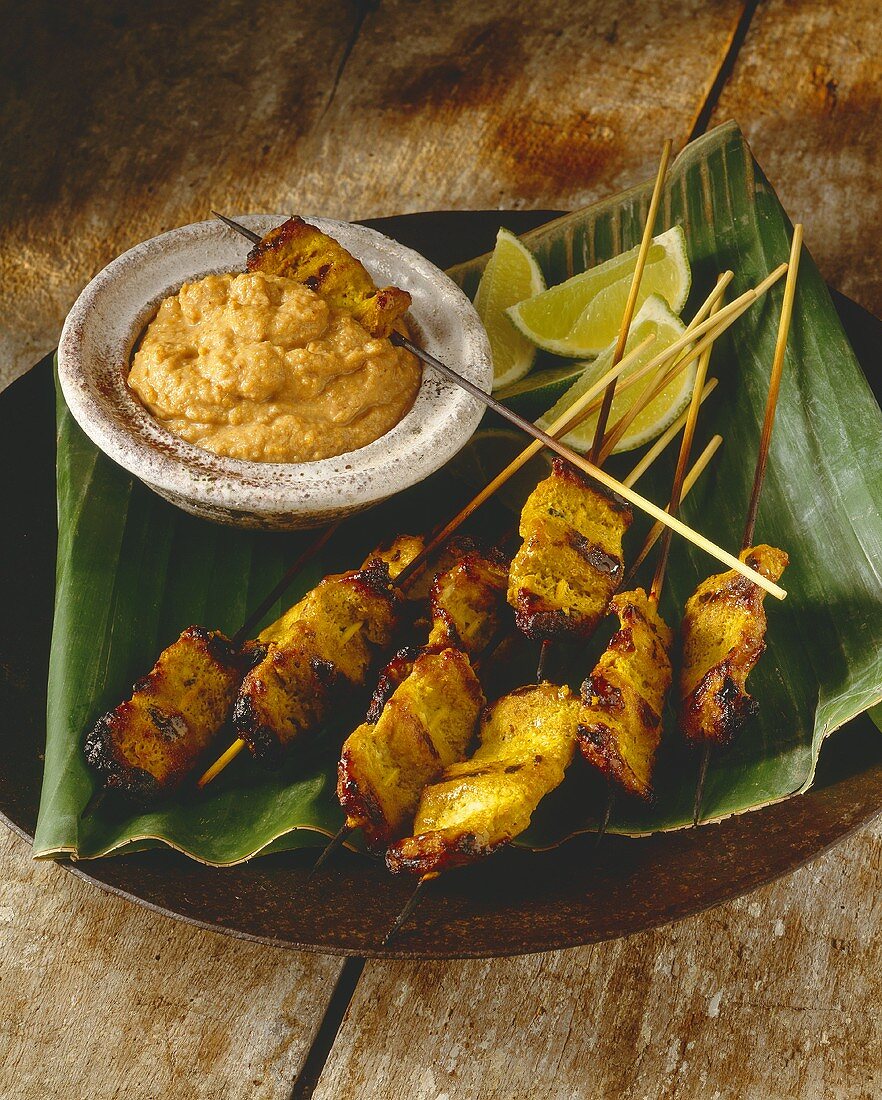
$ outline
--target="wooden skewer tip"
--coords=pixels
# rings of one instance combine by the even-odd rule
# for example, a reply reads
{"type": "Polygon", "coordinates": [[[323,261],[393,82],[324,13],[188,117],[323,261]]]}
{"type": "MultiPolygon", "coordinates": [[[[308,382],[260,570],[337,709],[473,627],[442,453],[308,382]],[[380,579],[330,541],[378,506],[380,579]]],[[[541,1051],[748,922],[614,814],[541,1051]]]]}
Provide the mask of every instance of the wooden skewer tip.
{"type": "MultiPolygon", "coordinates": [[[[636,307],[646,262],[653,238],[654,228],[673,143],[668,139],[664,144],[658,168],[627,299],[620,326],[613,358],[614,364],[622,358],[636,307]]],[[[609,384],[604,395],[595,429],[595,433],[590,454],[592,462],[597,463],[606,431],[608,418],[616,390],[615,378],[609,384]]]]}
{"type": "Polygon", "coordinates": [[[382,947],[388,946],[397,935],[404,924],[413,912],[420,898],[428,883],[438,877],[438,872],[426,874],[420,878],[413,892],[401,910],[382,941],[382,947]]]}
{"type": "Polygon", "coordinates": [[[236,739],[229,747],[203,774],[197,782],[197,788],[202,789],[214,780],[241,752],[247,746],[243,739],[236,739]]]}

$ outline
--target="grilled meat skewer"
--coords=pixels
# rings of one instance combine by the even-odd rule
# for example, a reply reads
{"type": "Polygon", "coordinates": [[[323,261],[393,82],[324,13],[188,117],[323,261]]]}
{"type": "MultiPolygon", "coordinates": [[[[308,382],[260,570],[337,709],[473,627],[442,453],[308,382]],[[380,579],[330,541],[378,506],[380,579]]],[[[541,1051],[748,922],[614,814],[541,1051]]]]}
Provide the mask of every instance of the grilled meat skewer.
{"type": "Polygon", "coordinates": [[[349,313],[375,338],[387,337],[402,320],[412,302],[411,294],[392,286],[378,289],[364,266],[334,239],[295,215],[268,233],[248,254],[246,269],[294,279],[322,296],[333,305],[349,313]]]}
{"type": "Polygon", "coordinates": [[[531,640],[584,639],[590,636],[605,613],[610,599],[620,584],[624,573],[622,542],[633,516],[626,504],[593,485],[568,463],[555,457],[550,477],[539,483],[523,507],[519,531],[524,541],[511,564],[508,599],[515,612],[518,626],[531,640]]]}
{"type": "MultiPolygon", "coordinates": [[[[161,653],[152,671],[135,684],[130,698],[100,718],[85,739],[85,759],[98,774],[105,788],[120,791],[137,801],[147,802],[175,791],[203,761],[204,756],[227,721],[251,665],[264,648],[253,644],[242,649],[221,633],[191,626],[161,653]]],[[[405,536],[370,556],[362,570],[374,576],[387,569],[398,571],[421,550],[422,540],[405,536]]],[[[281,633],[290,621],[291,610],[264,631],[266,637],[281,633]]],[[[318,602],[311,592],[296,607],[318,602]]],[[[317,678],[323,670],[321,665],[315,671],[317,678]]],[[[300,639],[306,642],[305,630],[300,639]]]]}
{"type": "Polygon", "coordinates": [[[349,695],[365,684],[383,652],[390,649],[402,619],[405,603],[393,584],[394,577],[419,550],[421,542],[407,537],[394,543],[391,550],[370,557],[360,569],[326,577],[273,624],[266,628],[249,647],[257,659],[241,684],[233,712],[234,729],[254,757],[274,765],[288,745],[323,724],[333,698],[349,695]]]}
{"type": "Polygon", "coordinates": [[[525,831],[540,800],[559,785],[575,751],[579,700],[567,687],[544,683],[520,688],[487,707],[480,722],[479,747],[469,760],[452,764],[422,792],[411,835],[396,842],[388,850],[386,860],[389,870],[423,876],[451,869],[481,859],[525,831]]]}
{"type": "Polygon", "coordinates": [[[162,652],[152,670],[134,685],[132,696],[99,719],[86,738],[84,750],[87,761],[99,775],[107,789],[120,791],[140,803],[175,791],[195,769],[227,719],[248,665],[225,635],[192,626],[162,652]]]}
{"type": "Polygon", "coordinates": [[[656,753],[661,737],[663,708],[672,677],[670,651],[673,640],[673,633],[658,613],[657,604],[642,588],[616,594],[610,602],[610,610],[619,617],[620,626],[582,687],[582,702],[578,725],[578,740],[583,756],[626,792],[650,800],[652,793],[652,779],[656,753]]]}
{"type": "MultiPolygon", "coordinates": [[[[763,591],[751,583],[739,583],[731,570],[705,579],[687,602],[682,627],[683,664],[680,679],[680,722],[687,742],[702,746],[693,811],[693,825],[700,821],[704,786],[713,745],[727,745],[758,708],[745,689],[747,678],[765,649],[766,620],[763,591]]],[[[768,463],[795,296],[803,238],[803,225],[794,225],[787,274],[755,468],[739,559],[767,581],[777,582],[790,560],[783,550],[763,544],[753,546],[758,509],[768,463]]]]}
{"type": "MultiPolygon", "coordinates": [[[[763,591],[732,570],[706,578],[687,601],[682,625],[683,655],[679,683],[681,728],[688,742],[693,745],[712,744],[722,746],[729,745],[745,722],[756,713],[758,706],[746,691],[746,681],[765,649],[766,620],[763,591]]],[[[788,555],[782,550],[763,544],[741,552],[742,559],[770,579],[778,581],[788,563],[788,555]]]]}
{"type": "Polygon", "coordinates": [[[445,648],[437,652],[429,650],[416,657],[409,674],[388,699],[375,724],[363,723],[346,739],[339,764],[337,794],[345,812],[348,831],[361,827],[371,849],[381,848],[408,828],[423,788],[447,766],[463,758],[471,742],[477,718],[485,701],[481,687],[467,656],[457,649],[445,648]]]}
{"type": "Polygon", "coordinates": [[[484,697],[469,658],[480,654],[500,631],[508,569],[496,553],[484,555],[474,550],[434,580],[430,601],[433,620],[426,648],[399,653],[381,677],[366,720],[344,742],[338,769],[337,796],[346,814],[346,831],[362,828],[371,847],[384,847],[410,826],[422,789],[446,767],[466,754],[484,697]]]}

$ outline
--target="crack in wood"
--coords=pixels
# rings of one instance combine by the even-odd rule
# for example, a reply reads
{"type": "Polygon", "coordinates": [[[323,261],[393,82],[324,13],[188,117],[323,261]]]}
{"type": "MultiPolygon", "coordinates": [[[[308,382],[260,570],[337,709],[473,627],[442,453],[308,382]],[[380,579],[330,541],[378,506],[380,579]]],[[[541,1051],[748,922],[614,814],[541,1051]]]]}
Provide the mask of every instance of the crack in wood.
{"type": "Polygon", "coordinates": [[[686,143],[693,141],[707,130],[712,114],[731,75],[755,14],[761,0],[747,0],[723,58],[705,97],[698,110],[686,143]]]}
{"type": "Polygon", "coordinates": [[[343,50],[342,56],[333,80],[329,95],[318,122],[323,120],[332,106],[345,69],[359,37],[364,23],[368,15],[379,9],[380,0],[356,0],[356,16],[354,24],[343,50]]]}
{"type": "Polygon", "coordinates": [[[344,963],[316,1035],[293,1085],[289,1100],[309,1100],[313,1094],[335,1042],[344,1018],[355,993],[357,985],[365,966],[365,959],[360,957],[348,957],[344,963]]]}

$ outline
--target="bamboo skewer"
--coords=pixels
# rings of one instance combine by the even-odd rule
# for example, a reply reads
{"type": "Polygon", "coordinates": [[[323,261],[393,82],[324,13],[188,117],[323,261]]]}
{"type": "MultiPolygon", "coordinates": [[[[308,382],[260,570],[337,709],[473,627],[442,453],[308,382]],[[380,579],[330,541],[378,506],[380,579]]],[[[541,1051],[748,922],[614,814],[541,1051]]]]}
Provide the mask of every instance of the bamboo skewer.
{"type": "MultiPolygon", "coordinates": [[[[649,403],[665,389],[684,365],[699,356],[760,297],[787,271],[787,264],[782,264],[753,289],[746,292],[693,329],[689,329],[667,349],[669,354],[685,346],[698,337],[703,337],[686,354],[683,360],[676,361],[660,379],[648,382],[641,397],[645,398],[645,404],[649,403]]],[[[609,455],[625,433],[636,416],[630,408],[607,434],[600,456],[601,462],[609,455]]]]}
{"type": "MultiPolygon", "coordinates": [[[[623,482],[627,485],[633,485],[649,467],[687,423],[688,410],[684,410],[655,442],[623,482]]],[[[706,382],[697,395],[699,407],[707,399],[717,386],[719,381],[715,378],[711,378],[706,382]]]]}
{"type": "MultiPolygon", "coordinates": [[[[422,568],[429,557],[512,476],[543,448],[543,442],[534,439],[519,455],[450,520],[431,540],[420,554],[402,570],[397,579],[398,583],[405,584],[422,568]]],[[[648,345],[654,337],[650,336],[625,355],[618,365],[613,367],[548,427],[548,434],[557,439],[562,439],[581,424],[598,407],[597,397],[613,378],[620,378],[621,374],[648,345]]],[[[733,276],[732,271],[727,271],[720,278],[715,288],[701,306],[685,332],[694,334],[720,299],[733,276]]],[[[619,384],[619,393],[656,371],[682,348],[681,344],[671,349],[665,349],[619,384]]],[[[685,369],[697,353],[690,352],[677,363],[677,371],[685,369]]],[[[642,409],[645,394],[638,398],[642,409]]]]}
{"type": "Polygon", "coordinates": [[[246,747],[246,743],[242,738],[237,738],[231,744],[221,755],[200,777],[197,782],[197,788],[202,789],[216,778],[242,751],[246,747]]]}
{"type": "MultiPolygon", "coordinates": [[[[701,403],[701,392],[707,374],[712,348],[708,347],[699,357],[694,390],[689,408],[668,507],[672,514],[676,514],[680,505],[683,483],[685,477],[701,403]]],[[[670,532],[666,530],[663,535],[657,564],[650,590],[651,595],[657,604],[662,586],[669,557],[671,538],[670,532]]],[[[717,307],[712,307],[711,315],[715,314],[717,307]]]]}
{"type": "Polygon", "coordinates": [[[439,877],[440,872],[430,872],[419,879],[415,888],[388,931],[382,941],[382,946],[386,947],[393,940],[416,907],[425,888],[428,883],[439,877]]]}
{"type": "MultiPolygon", "coordinates": [[[[698,415],[707,391],[711,391],[716,383],[715,378],[705,386],[706,374],[712,348],[709,346],[701,355],[693,384],[692,398],[684,416],[683,433],[668,506],[669,514],[676,515],[682,498],[683,486],[692,447],[698,415]]],[[[662,556],[651,585],[649,595],[650,599],[657,607],[661,592],[667,559],[666,549],[670,539],[670,529],[665,529],[666,540],[662,546],[662,556]]],[[[598,827],[596,844],[600,843],[608,828],[616,798],[616,788],[608,777],[605,807],[598,827]]]]}
{"type": "MultiPolygon", "coordinates": [[[[787,274],[772,366],[752,488],[740,550],[747,549],[752,543],[762,488],[767,467],[771,438],[775,417],[794,302],[803,237],[803,225],[795,224],[793,231],[787,274]]],[[[700,820],[704,788],[712,751],[711,743],[707,741],[703,747],[700,761],[693,807],[693,827],[697,826],[700,820]]]]}
{"type": "Polygon", "coordinates": [[[757,517],[759,502],[765,476],[778,400],[786,350],[793,309],[803,236],[803,225],[798,223],[794,227],[789,264],[789,272],[786,280],[767,399],[754,478],[742,542],[742,550],[751,545],[757,517]]]}
{"type": "Polygon", "coordinates": [[[322,851],[309,873],[306,880],[309,881],[344,843],[347,838],[356,828],[350,825],[346,819],[322,851]]]}
{"type": "Polygon", "coordinates": [[[669,514],[665,510],[626,486],[516,413],[509,409],[464,377],[452,370],[431,354],[419,348],[406,338],[394,332],[389,340],[411,352],[447,380],[459,386],[513,424],[542,442],[550,449],[579,469],[594,481],[622,497],[629,503],[671,528],[678,534],[728,567],[735,570],[770,594],[781,600],[786,599],[786,591],[743,563],[736,557],[715,544],[709,539],[669,514]]]}
{"type": "MultiPolygon", "coordinates": [[[[664,144],[634,270],[613,356],[614,366],[623,356],[636,305],[648,253],[652,243],[654,227],[673,143],[668,139],[664,144]]],[[[616,391],[616,379],[612,379],[606,389],[597,422],[590,454],[591,461],[597,463],[603,442],[609,415],[616,391]]]]}
{"type": "MultiPolygon", "coordinates": [[[[723,442],[722,436],[715,434],[684,479],[681,500],[685,499],[710,461],[723,442]]],[[[624,582],[626,586],[630,583],[658,540],[667,529],[661,523],[655,523],[649,532],[641,549],[636,556],[627,574],[624,582]]]]}

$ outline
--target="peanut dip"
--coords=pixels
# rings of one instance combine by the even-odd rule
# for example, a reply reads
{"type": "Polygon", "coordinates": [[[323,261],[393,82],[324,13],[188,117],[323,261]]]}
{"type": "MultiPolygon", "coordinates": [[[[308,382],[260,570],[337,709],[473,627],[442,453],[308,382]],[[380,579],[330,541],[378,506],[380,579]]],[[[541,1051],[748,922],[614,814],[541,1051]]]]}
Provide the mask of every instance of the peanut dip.
{"type": "Polygon", "coordinates": [[[358,322],[297,281],[260,272],[214,275],[184,285],[177,295],[164,299],[134,355],[127,383],[161,425],[187,441],[223,456],[261,462],[309,462],[355,450],[381,437],[400,421],[414,403],[422,377],[416,358],[384,339],[372,338],[358,322]]]}

